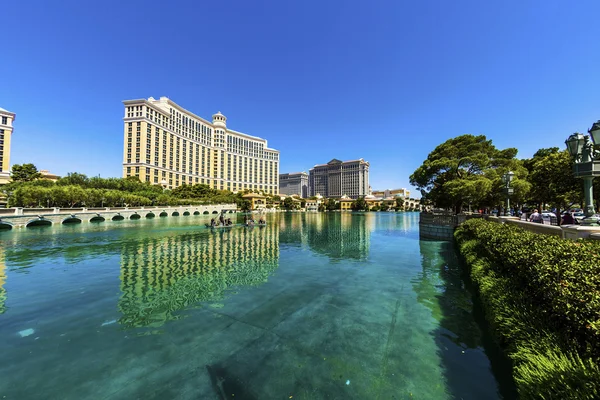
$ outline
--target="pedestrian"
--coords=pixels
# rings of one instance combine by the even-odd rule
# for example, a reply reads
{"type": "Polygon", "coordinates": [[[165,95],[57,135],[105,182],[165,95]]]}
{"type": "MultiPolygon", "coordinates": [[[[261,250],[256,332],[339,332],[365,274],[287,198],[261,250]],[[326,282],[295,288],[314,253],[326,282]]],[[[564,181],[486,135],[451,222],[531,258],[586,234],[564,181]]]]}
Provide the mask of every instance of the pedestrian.
{"type": "Polygon", "coordinates": [[[539,213],[537,209],[534,209],[534,211],[531,215],[529,220],[531,221],[529,222],[542,223],[542,217],[540,213],[539,213]]]}
{"type": "Polygon", "coordinates": [[[562,219],[561,225],[570,225],[575,224],[575,221],[571,213],[570,212],[566,212],[562,219]]]}

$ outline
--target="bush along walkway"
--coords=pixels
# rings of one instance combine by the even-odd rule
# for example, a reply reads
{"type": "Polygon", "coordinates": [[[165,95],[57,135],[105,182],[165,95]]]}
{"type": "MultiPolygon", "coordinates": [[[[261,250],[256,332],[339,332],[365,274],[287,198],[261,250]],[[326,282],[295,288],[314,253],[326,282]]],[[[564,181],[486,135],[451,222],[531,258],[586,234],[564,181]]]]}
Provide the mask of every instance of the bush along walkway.
{"type": "Polygon", "coordinates": [[[528,232],[518,227],[475,219],[467,221],[455,231],[455,239],[471,279],[477,288],[488,320],[497,341],[513,362],[513,376],[521,399],[600,399],[600,243],[589,241],[573,241],[528,232]]]}

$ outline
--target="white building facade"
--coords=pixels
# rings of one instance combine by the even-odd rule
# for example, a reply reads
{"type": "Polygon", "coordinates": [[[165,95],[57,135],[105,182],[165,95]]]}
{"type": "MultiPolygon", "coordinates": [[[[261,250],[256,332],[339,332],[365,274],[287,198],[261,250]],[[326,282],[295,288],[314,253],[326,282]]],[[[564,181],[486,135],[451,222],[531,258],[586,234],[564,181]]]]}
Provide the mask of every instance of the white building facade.
{"type": "Polygon", "coordinates": [[[247,190],[275,195],[279,189],[279,151],[268,147],[267,140],[229,129],[226,125],[227,118],[219,112],[212,116],[212,121],[206,120],[186,110],[166,97],[157,100],[151,97],[149,99],[129,100],[123,102],[125,107],[124,124],[124,144],[123,177],[136,176],[143,182],[158,184],[170,189],[186,184],[206,184],[215,189],[236,191],[247,190]]]}
{"type": "Polygon", "coordinates": [[[326,164],[315,165],[309,172],[309,191],[311,197],[319,194],[327,198],[340,198],[345,195],[353,199],[365,196],[369,194],[369,163],[362,158],[357,160],[343,161],[335,159],[326,164]]]}
{"type": "Polygon", "coordinates": [[[308,187],[309,175],[305,172],[297,172],[295,173],[285,173],[279,175],[279,193],[283,195],[292,195],[296,194],[302,198],[307,198],[309,195],[308,187]]]}

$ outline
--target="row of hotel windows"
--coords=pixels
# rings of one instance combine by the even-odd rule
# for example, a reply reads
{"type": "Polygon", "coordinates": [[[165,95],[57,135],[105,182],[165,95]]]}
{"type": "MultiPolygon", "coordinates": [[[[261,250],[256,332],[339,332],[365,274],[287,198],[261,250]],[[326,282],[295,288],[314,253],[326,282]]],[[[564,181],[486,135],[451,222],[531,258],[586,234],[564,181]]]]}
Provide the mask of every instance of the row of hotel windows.
{"type": "Polygon", "coordinates": [[[0,171],[2,171],[4,150],[4,129],[0,129],[0,171]]]}
{"type": "Polygon", "coordinates": [[[167,182],[170,187],[172,187],[175,181],[175,188],[181,184],[207,184],[215,188],[231,190],[239,190],[248,189],[263,190],[269,193],[275,193],[275,185],[251,183],[231,182],[226,182],[219,180],[199,177],[187,176],[187,177],[183,174],[168,172],[168,181],[167,178],[167,171],[161,171],[147,167],[139,167],[141,166],[132,167],[128,166],[126,169],[126,176],[135,176],[139,178],[141,169],[144,168],[145,170],[144,178],[146,182],[151,182],[151,180],[156,184],[163,183],[163,180],[167,182]],[[159,171],[160,173],[160,182],[159,179],[159,171]]]}
{"type": "MultiPolygon", "coordinates": [[[[233,171],[233,179],[237,181],[237,175],[239,170],[239,177],[246,181],[264,183],[259,181],[265,180],[265,183],[275,184],[275,178],[277,175],[277,162],[262,160],[254,160],[244,157],[235,155],[227,154],[223,151],[220,151],[220,166],[219,163],[219,151],[215,151],[213,157],[214,161],[213,168],[213,177],[219,177],[224,178],[225,164],[225,159],[227,159],[227,179],[231,179],[233,171]],[[249,170],[255,172],[249,174],[249,170]]],[[[189,157],[190,161],[189,166],[189,170],[187,167],[186,148],[184,143],[182,157],[180,157],[179,144],[177,145],[175,155],[176,161],[174,166],[173,159],[173,143],[171,142],[169,157],[169,169],[184,172],[194,173],[193,163],[195,160],[195,174],[204,176],[209,175],[210,157],[210,150],[205,152],[205,148],[202,148],[201,158],[202,160],[200,171],[200,156],[199,145],[196,145],[196,157],[194,157],[192,146],[190,146],[189,157]],[[180,165],[180,158],[182,161],[180,165]]],[[[166,139],[163,146],[162,159],[162,164],[159,158],[158,143],[156,144],[154,165],[166,168],[167,160],[166,139]]],[[[127,155],[127,163],[132,163],[132,151],[131,134],[128,134],[127,155]]],[[[140,163],[142,159],[141,156],[140,139],[136,143],[135,163],[140,163]]],[[[151,160],[150,145],[151,141],[148,134],[146,156],[144,163],[150,164],[151,160]]]]}
{"type": "MultiPolygon", "coordinates": [[[[172,117],[167,118],[158,112],[149,107],[141,106],[127,107],[127,117],[139,117],[143,116],[143,108],[146,108],[146,118],[176,133],[181,134],[183,129],[183,136],[203,143],[209,145],[212,137],[212,129],[205,125],[191,119],[186,116],[181,117],[181,113],[172,114],[178,118],[175,122],[169,121],[172,117]],[[154,119],[154,115],[161,116],[154,119]]],[[[274,159],[278,159],[277,153],[269,152],[264,152],[265,144],[260,142],[257,142],[231,135],[226,135],[227,148],[229,151],[261,158],[274,159]]],[[[221,135],[215,136],[215,146],[225,147],[225,132],[221,130],[214,131],[221,135]]],[[[133,124],[129,122],[130,128],[133,124]]],[[[169,111],[173,113],[173,108],[169,111]]]]}
{"type": "MultiPolygon", "coordinates": [[[[227,140],[231,141],[232,145],[227,147],[227,151],[250,156],[271,160],[278,160],[279,158],[277,152],[264,152],[262,143],[260,147],[258,147],[255,142],[252,142],[245,139],[239,138],[229,135],[227,135],[227,140]],[[254,151],[249,151],[248,148],[254,148],[254,151]]],[[[225,133],[222,131],[215,131],[221,134],[215,137],[215,144],[224,144],[222,137],[225,133]]],[[[136,122],[136,130],[138,138],[141,133],[141,122],[136,122]]],[[[133,123],[128,121],[128,133],[132,133],[133,129],[133,123]]],[[[147,122],[147,133],[151,133],[153,125],[147,122]]],[[[156,136],[160,135],[160,127],[154,126],[156,136]]],[[[210,142],[208,139],[199,141],[203,144],[210,146],[210,142]]],[[[176,137],[179,143],[180,137],[170,133],[171,138],[176,137]]],[[[163,129],[162,131],[163,135],[167,136],[167,131],[163,129]]],[[[184,145],[188,141],[183,140],[184,145]]]]}

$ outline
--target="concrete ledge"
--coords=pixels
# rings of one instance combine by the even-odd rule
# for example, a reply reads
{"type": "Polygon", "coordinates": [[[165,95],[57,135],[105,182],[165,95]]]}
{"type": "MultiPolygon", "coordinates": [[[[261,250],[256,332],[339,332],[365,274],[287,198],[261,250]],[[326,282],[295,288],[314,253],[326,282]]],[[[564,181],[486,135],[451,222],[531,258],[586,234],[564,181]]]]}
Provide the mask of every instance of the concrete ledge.
{"type": "Polygon", "coordinates": [[[567,239],[591,239],[600,240],[600,226],[594,227],[588,226],[572,225],[563,226],[564,238],[567,239]]]}
{"type": "Polygon", "coordinates": [[[524,229],[534,233],[550,235],[558,236],[562,238],[563,236],[563,230],[560,226],[549,225],[538,223],[529,222],[520,220],[516,218],[508,217],[502,217],[496,222],[504,223],[512,225],[516,225],[524,229]]]}

